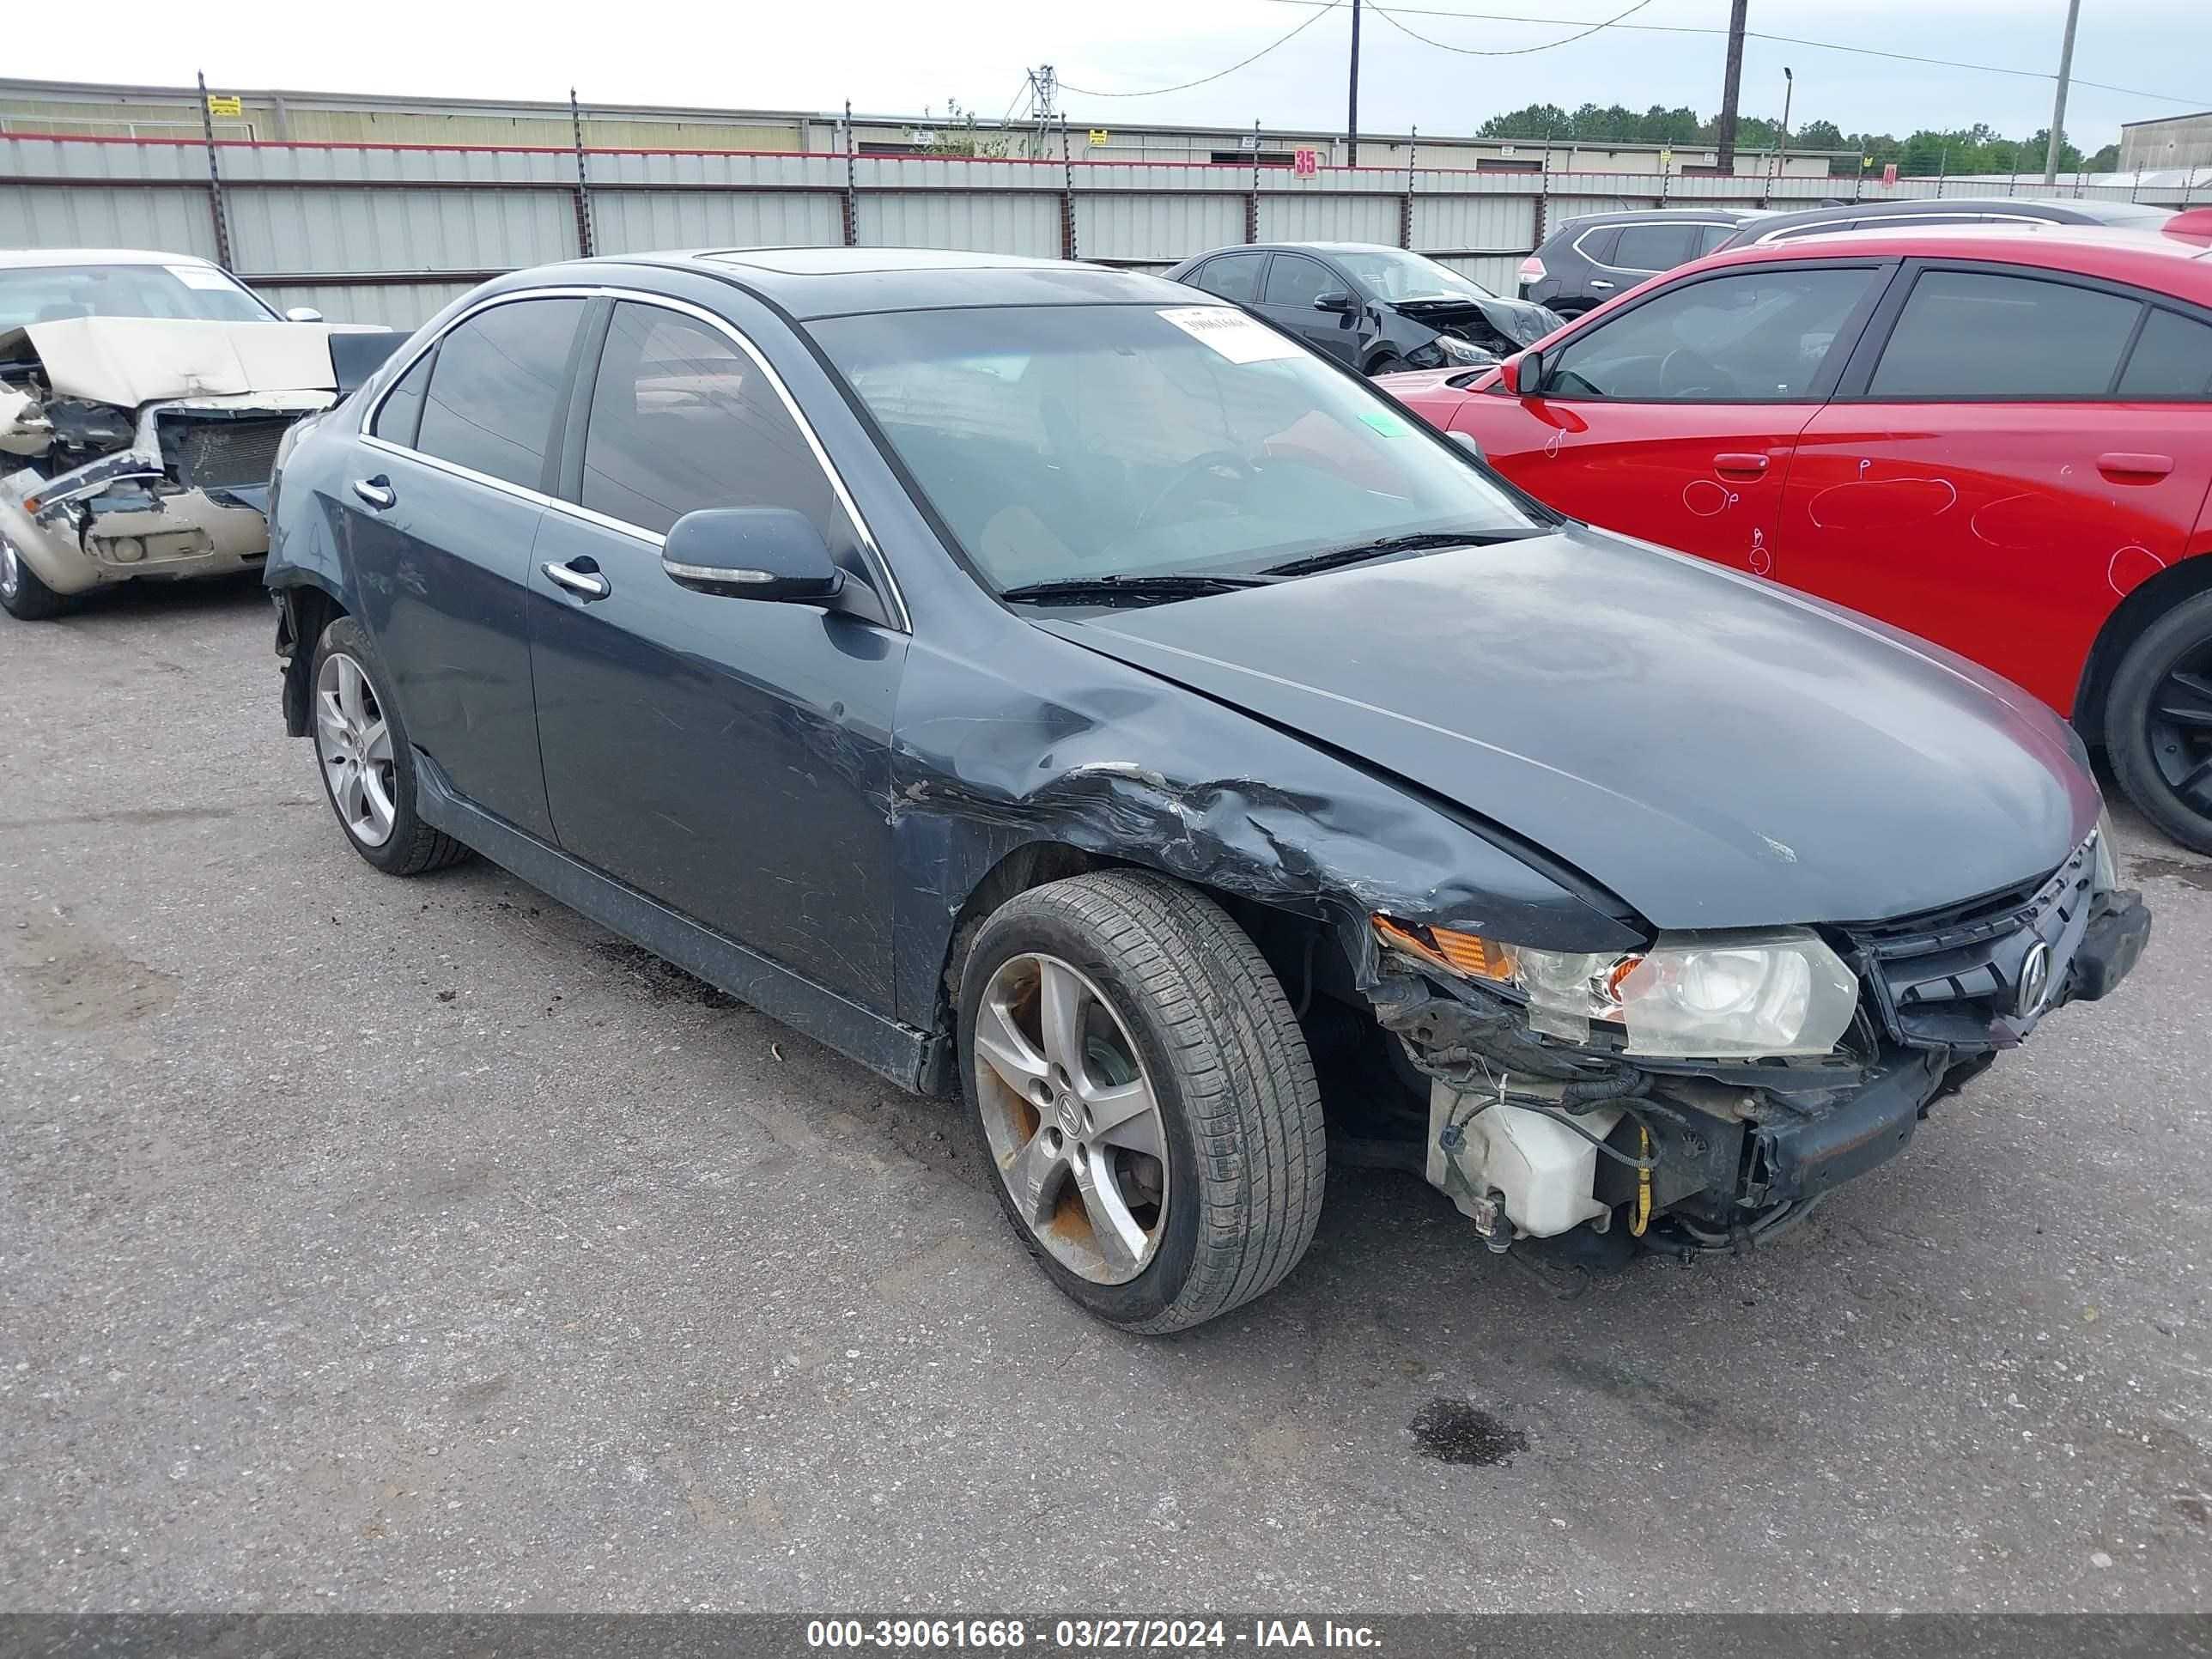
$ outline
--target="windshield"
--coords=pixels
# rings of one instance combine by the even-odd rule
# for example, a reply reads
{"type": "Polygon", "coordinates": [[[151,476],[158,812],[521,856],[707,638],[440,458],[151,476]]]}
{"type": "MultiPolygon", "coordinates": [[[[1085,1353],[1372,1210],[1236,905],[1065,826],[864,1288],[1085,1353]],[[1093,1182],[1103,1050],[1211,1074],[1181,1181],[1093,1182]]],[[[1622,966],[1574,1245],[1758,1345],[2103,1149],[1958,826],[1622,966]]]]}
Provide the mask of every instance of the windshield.
{"type": "Polygon", "coordinates": [[[828,319],[810,325],[970,559],[994,588],[1106,575],[1252,571],[1314,553],[1412,533],[1524,529],[1533,521],[1455,447],[1437,441],[1381,397],[1237,308],[1097,306],[915,312],[828,319]]]}
{"type": "Polygon", "coordinates": [[[173,265],[143,264],[33,266],[0,270],[0,330],[35,323],[89,316],[199,319],[222,321],[270,321],[274,315],[266,306],[222,271],[211,266],[181,264],[173,265]]]}
{"type": "Polygon", "coordinates": [[[1490,290],[1457,271],[1434,260],[1415,253],[1383,248],[1349,250],[1332,249],[1329,256],[1377,298],[1390,304],[1431,300],[1464,301],[1497,297],[1490,290]]]}

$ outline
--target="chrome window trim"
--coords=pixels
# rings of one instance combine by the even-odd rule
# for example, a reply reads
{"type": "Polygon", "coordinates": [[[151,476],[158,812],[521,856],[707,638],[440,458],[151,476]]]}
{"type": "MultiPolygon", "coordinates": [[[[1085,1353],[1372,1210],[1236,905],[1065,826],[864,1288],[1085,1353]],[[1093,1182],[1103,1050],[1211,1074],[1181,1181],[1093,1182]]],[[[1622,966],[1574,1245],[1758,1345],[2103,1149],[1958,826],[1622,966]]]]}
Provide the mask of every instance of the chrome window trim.
{"type": "Polygon", "coordinates": [[[903,593],[876,537],[807,416],[772,363],[737,325],[708,309],[674,297],[622,287],[566,284],[506,291],[488,296],[459,313],[404,360],[364,410],[356,431],[359,441],[368,447],[407,458],[466,481],[483,484],[592,525],[624,533],[657,549],[665,544],[663,534],[529,488],[494,477],[376,435],[372,429],[389,397],[418,362],[455,329],[493,307],[522,301],[565,297],[605,298],[660,307],[700,322],[723,335],[763,373],[805,442],[858,536],[865,558],[882,585],[881,595],[894,615],[896,630],[910,635],[915,631],[903,593]]]}
{"type": "MultiPolygon", "coordinates": [[[[1638,273],[1648,276],[1662,273],[1641,267],[1612,264],[1592,257],[1581,246],[1583,239],[1604,229],[1623,230],[1633,225],[1646,223],[1680,224],[1691,228],[1733,228],[1732,222],[1723,220],[1707,222],[1690,220],[1630,220],[1619,224],[1590,226],[1577,235],[1569,246],[1589,264],[1600,270],[1638,273]]],[[[1703,254],[1692,254],[1692,259],[1702,258],[1703,254]]]]}

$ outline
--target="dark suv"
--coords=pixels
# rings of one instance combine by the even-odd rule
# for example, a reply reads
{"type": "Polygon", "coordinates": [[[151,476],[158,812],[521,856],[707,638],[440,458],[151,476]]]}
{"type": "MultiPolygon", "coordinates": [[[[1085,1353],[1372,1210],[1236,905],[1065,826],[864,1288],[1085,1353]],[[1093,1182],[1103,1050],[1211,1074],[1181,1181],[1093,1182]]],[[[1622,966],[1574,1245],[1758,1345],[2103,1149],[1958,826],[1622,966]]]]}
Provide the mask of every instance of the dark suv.
{"type": "Polygon", "coordinates": [[[1711,206],[1690,209],[1658,209],[1590,215],[1565,221],[1521,264],[1517,274],[1522,296],[1568,318],[1577,316],[1654,275],[1695,259],[1730,240],[1747,221],[1764,216],[1748,210],[1711,206]]]}

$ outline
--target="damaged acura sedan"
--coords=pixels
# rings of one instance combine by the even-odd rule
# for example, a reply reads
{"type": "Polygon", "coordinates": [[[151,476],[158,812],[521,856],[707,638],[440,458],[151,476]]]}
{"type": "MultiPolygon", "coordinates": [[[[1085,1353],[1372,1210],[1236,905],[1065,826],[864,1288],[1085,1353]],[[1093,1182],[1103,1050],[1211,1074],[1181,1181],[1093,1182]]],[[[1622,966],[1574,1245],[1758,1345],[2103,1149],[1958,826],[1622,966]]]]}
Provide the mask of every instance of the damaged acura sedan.
{"type": "Polygon", "coordinates": [[[328,406],[377,364],[399,337],[388,330],[332,328],[303,310],[284,319],[216,265],[189,256],[113,250],[64,250],[0,253],[0,608],[25,621],[58,616],[79,593],[106,583],[216,575],[254,567],[267,554],[266,499],[276,447],[294,421],[328,406]]]}
{"type": "Polygon", "coordinates": [[[408,877],[479,852],[586,915],[913,1091],[958,1095],[1008,1217],[1052,1281],[1098,1317],[1142,1333],[1185,1328],[1259,1296],[1289,1273],[1312,1237],[1332,1154],[1394,1158],[1445,1191],[1494,1249],[1544,1238],[1698,1252],[1769,1237],[1909,1142],[1923,1115],[2066,1004],[2101,999],[2130,970],[2149,930],[2141,899],[2119,887],[2097,788],[2066,726],[2005,682],[1862,617],[1553,514],[1359,380],[1239,310],[1156,278],[1070,264],[887,250],[777,249],[586,260],[498,278],[441,313],[346,404],[296,428],[282,462],[270,565],[288,729],[307,740],[344,836],[375,869],[408,877]]]}

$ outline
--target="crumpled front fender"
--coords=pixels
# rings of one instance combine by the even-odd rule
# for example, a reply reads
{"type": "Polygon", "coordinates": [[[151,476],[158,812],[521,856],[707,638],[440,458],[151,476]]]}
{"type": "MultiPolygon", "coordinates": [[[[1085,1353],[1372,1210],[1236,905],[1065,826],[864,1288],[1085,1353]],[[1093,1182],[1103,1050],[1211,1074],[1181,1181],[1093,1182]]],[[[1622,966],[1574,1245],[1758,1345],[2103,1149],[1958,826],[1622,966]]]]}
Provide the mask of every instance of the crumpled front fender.
{"type": "Polygon", "coordinates": [[[900,1017],[924,1027],[933,1024],[951,932],[969,892],[1010,854],[1044,842],[1157,870],[1213,890],[1337,922],[1361,981],[1372,980],[1375,945],[1364,918],[1376,910],[1565,950],[1628,949],[1643,938],[1632,915],[1607,893],[1576,888],[1541,872],[1473,819],[1407,783],[1142,671],[1036,629],[1018,629],[1001,658],[988,663],[914,644],[898,696],[890,809],[896,879],[896,969],[900,1017]]]}

